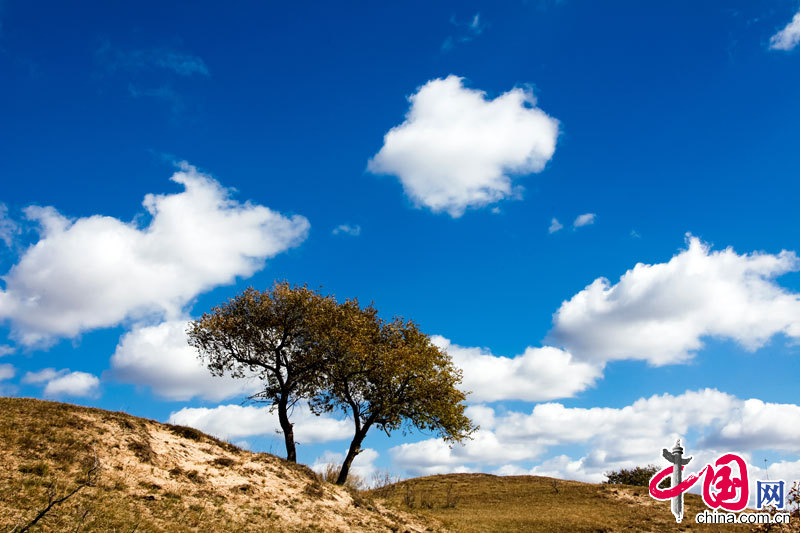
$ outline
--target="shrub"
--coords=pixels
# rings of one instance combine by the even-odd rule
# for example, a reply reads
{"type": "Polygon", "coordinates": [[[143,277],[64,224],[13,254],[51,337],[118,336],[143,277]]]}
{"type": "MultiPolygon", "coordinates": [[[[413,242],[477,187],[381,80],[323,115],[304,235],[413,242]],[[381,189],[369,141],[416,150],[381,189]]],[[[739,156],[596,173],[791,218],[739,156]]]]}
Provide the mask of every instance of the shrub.
{"type": "Polygon", "coordinates": [[[141,462],[152,464],[156,456],[156,455],[150,444],[149,440],[141,439],[142,440],[132,439],[126,443],[128,447],[141,462]]]}
{"type": "MultiPolygon", "coordinates": [[[[339,475],[340,467],[334,464],[326,464],[321,471],[316,474],[319,480],[331,483],[335,483],[339,475]]],[[[351,474],[347,479],[344,486],[358,491],[365,489],[365,481],[359,476],[351,474]]]]}
{"type": "Polygon", "coordinates": [[[204,434],[198,430],[194,428],[186,426],[176,425],[166,425],[174,434],[190,440],[201,441],[203,440],[204,434]]]}
{"type": "Polygon", "coordinates": [[[222,456],[214,459],[211,463],[215,466],[222,468],[230,467],[236,464],[234,460],[228,457],[222,456]]]}
{"type": "Polygon", "coordinates": [[[18,468],[19,472],[27,474],[33,474],[37,476],[44,476],[48,474],[50,470],[48,465],[43,462],[39,462],[34,464],[28,465],[23,465],[18,468]]]}
{"type": "Polygon", "coordinates": [[[639,466],[629,469],[621,469],[605,473],[607,479],[606,483],[611,484],[621,484],[637,486],[648,486],[651,478],[660,470],[654,465],[649,465],[643,467],[639,466]]]}

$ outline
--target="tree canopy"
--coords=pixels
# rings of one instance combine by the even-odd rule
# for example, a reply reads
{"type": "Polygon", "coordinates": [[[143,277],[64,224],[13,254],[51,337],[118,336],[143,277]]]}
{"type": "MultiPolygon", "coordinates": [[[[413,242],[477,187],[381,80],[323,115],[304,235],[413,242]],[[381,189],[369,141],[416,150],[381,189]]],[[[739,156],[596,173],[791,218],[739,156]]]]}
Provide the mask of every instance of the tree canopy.
{"type": "Polygon", "coordinates": [[[187,332],[189,340],[213,374],[244,378],[252,376],[263,380],[263,388],[250,399],[268,402],[277,409],[289,461],[296,461],[296,448],[289,410],[299,399],[306,399],[315,414],[339,412],[353,418],[354,434],[336,483],[343,484],[369,430],[375,426],[387,434],[400,429],[430,431],[450,442],[461,442],[476,429],[465,415],[465,393],[459,389],[462,376],[447,353],[437,348],[415,322],[398,317],[388,321],[381,319],[373,304],[362,308],[356,298],[339,303],[331,296],[325,296],[304,286],[291,286],[284,281],[263,292],[250,288],[191,323],[187,332]]]}
{"type": "Polygon", "coordinates": [[[398,317],[390,321],[381,320],[373,306],[361,308],[356,300],[348,300],[336,308],[332,320],[326,324],[316,349],[320,349],[325,377],[324,386],[311,402],[312,410],[318,413],[340,411],[352,417],[354,424],[354,435],[336,482],[342,485],[346,480],[351,466],[369,429],[375,426],[389,435],[393,430],[413,428],[435,432],[446,440],[459,442],[468,437],[475,429],[465,414],[465,394],[458,387],[461,381],[461,371],[454,366],[448,354],[434,345],[415,323],[398,317]]]}
{"type": "Polygon", "coordinates": [[[277,408],[279,421],[284,437],[288,461],[296,461],[296,449],[292,424],[289,419],[289,410],[299,399],[314,395],[320,386],[321,362],[316,356],[320,351],[312,349],[318,338],[320,317],[328,316],[337,303],[332,296],[324,296],[306,286],[293,287],[284,281],[265,291],[250,288],[190,323],[187,332],[189,344],[197,348],[199,355],[214,375],[228,374],[234,377],[253,377],[261,379],[264,387],[250,399],[267,402],[277,408]]]}

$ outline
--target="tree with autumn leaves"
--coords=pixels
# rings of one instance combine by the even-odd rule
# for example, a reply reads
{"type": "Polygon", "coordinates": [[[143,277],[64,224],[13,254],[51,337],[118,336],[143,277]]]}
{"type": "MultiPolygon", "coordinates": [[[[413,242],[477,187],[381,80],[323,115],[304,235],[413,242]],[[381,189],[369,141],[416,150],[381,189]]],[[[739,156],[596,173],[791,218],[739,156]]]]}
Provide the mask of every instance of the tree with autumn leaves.
{"type": "Polygon", "coordinates": [[[460,390],[461,372],[453,364],[447,353],[436,347],[414,322],[397,317],[392,320],[381,319],[373,305],[362,307],[356,299],[339,302],[305,286],[291,286],[284,281],[263,292],[251,288],[190,323],[187,333],[190,343],[214,375],[253,376],[260,378],[265,386],[250,399],[269,402],[277,411],[285,442],[288,460],[296,462],[296,451],[290,415],[291,406],[304,399],[315,414],[342,412],[353,420],[354,434],[336,483],[343,484],[369,430],[375,427],[389,435],[393,430],[414,428],[431,431],[449,442],[461,442],[477,429],[465,415],[465,393],[460,390]]]}

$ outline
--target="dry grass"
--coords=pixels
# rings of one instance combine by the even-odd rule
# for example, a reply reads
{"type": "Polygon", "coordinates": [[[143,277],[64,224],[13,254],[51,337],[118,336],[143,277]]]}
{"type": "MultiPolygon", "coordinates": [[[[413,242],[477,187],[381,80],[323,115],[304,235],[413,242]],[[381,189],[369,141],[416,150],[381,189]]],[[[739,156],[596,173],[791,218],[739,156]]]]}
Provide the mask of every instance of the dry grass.
{"type": "Polygon", "coordinates": [[[391,512],[376,504],[365,505],[363,496],[319,480],[308,467],[288,463],[273,455],[251,453],[190,428],[171,426],[123,414],[65,404],[18,398],[0,398],[0,532],[4,533],[29,522],[49,502],[72,492],[85,478],[97,459],[101,467],[92,483],[52,509],[31,531],[130,532],[144,533],[167,531],[173,532],[338,531],[425,531],[435,523],[409,513],[391,512]]]}
{"type": "Polygon", "coordinates": [[[682,524],[677,525],[669,509],[669,504],[651,499],[645,487],[590,484],[531,476],[496,476],[485,474],[449,474],[408,480],[373,491],[375,498],[398,510],[416,512],[439,520],[450,530],[462,532],[601,532],[624,531],[650,532],[673,531],[716,531],[723,527],[725,531],[749,531],[745,526],[702,526],[694,523],[694,515],[706,508],[698,496],[686,495],[686,514],[682,524]]]}
{"type": "MultiPolygon", "coordinates": [[[[530,476],[502,477],[480,474],[458,474],[414,479],[396,483],[386,472],[369,483],[377,489],[365,492],[328,483],[304,465],[292,464],[269,454],[251,453],[190,428],[171,426],[118,413],[32,399],[0,398],[0,533],[30,521],[52,499],[68,494],[82,482],[98,457],[102,469],[93,483],[50,511],[31,531],[64,532],[150,532],[363,531],[563,532],[715,530],[694,524],[694,514],[705,507],[696,495],[686,496],[687,515],[682,525],[675,524],[667,503],[652,501],[645,488],[622,485],[595,485],[530,476]]],[[[715,526],[726,531],[747,531],[733,526],[715,526]]]]}

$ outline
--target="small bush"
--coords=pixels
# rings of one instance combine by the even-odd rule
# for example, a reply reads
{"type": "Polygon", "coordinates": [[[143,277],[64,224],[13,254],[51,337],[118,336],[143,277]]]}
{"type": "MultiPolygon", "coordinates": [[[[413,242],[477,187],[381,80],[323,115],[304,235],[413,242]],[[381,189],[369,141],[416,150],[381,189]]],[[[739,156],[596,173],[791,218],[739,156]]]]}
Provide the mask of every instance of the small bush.
{"type": "Polygon", "coordinates": [[[304,489],[304,493],[314,499],[318,499],[324,496],[324,491],[323,486],[318,479],[314,479],[306,485],[304,489]]]}
{"type": "Polygon", "coordinates": [[[153,463],[156,456],[156,454],[152,448],[149,440],[143,440],[131,439],[127,445],[128,447],[141,462],[148,463],[153,463]]]}
{"type": "MultiPolygon", "coordinates": [[[[322,481],[333,483],[337,481],[340,471],[340,466],[333,464],[326,464],[322,471],[316,473],[316,477],[322,481]]],[[[350,472],[344,485],[349,488],[356,490],[363,490],[365,487],[365,481],[359,476],[350,472]]]]}
{"type": "Polygon", "coordinates": [[[38,476],[44,476],[48,474],[50,470],[48,465],[42,462],[38,462],[38,463],[20,466],[18,470],[22,473],[27,474],[32,474],[38,476]]]}
{"type": "Polygon", "coordinates": [[[236,464],[236,461],[228,457],[222,456],[214,459],[211,463],[215,466],[219,467],[224,468],[230,467],[236,464]]]}
{"type": "Polygon", "coordinates": [[[205,478],[196,470],[192,470],[188,472],[186,472],[186,477],[191,481],[198,484],[202,484],[205,483],[205,478]]]}
{"type": "Polygon", "coordinates": [[[611,484],[621,484],[637,486],[648,486],[651,478],[661,469],[654,465],[649,465],[643,467],[639,466],[629,469],[622,469],[605,473],[607,479],[606,483],[611,484]]]}
{"type": "Polygon", "coordinates": [[[191,440],[200,441],[204,440],[204,434],[200,431],[196,429],[187,426],[173,425],[168,425],[168,428],[175,434],[181,437],[191,440]]]}

